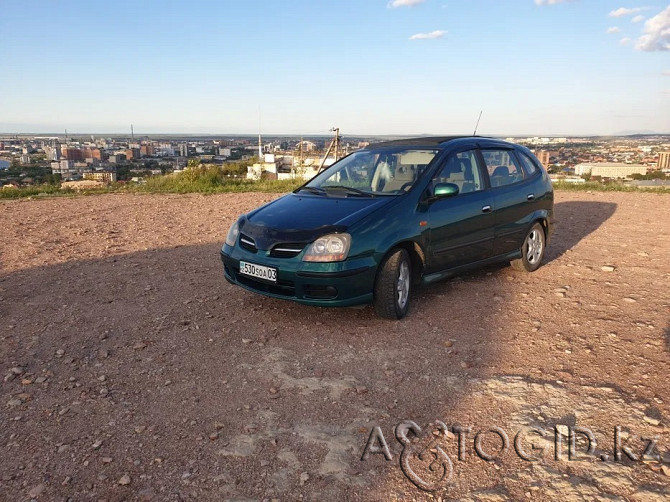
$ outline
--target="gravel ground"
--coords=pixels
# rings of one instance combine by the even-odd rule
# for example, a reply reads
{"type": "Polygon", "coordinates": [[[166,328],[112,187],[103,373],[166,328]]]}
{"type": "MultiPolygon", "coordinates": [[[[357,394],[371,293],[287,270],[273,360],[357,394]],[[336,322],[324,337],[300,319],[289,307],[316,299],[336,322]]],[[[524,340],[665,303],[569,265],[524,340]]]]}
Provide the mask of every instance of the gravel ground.
{"type": "Polygon", "coordinates": [[[643,193],[556,193],[558,226],[543,267],[529,275],[505,267],[488,268],[418,291],[406,320],[395,322],[377,319],[372,308],[322,309],[256,296],[224,282],[218,250],[235,216],[275,197],[267,194],[177,195],[114,195],[1,202],[3,217],[0,250],[0,500],[397,500],[452,499],[480,501],[525,500],[667,500],[670,489],[670,315],[670,226],[670,197],[643,193]],[[568,460],[567,425],[590,428],[597,442],[593,455],[585,455],[586,442],[577,440],[577,455],[568,460]],[[412,419],[424,431],[404,448],[393,433],[396,424],[412,419]],[[360,458],[376,425],[388,444],[391,461],[378,452],[360,458]],[[458,459],[458,438],[435,430],[435,421],[471,427],[463,437],[464,456],[458,459]],[[521,435],[523,449],[537,460],[522,460],[512,447],[516,433],[529,425],[547,432],[521,435]],[[621,426],[620,440],[639,459],[613,459],[615,426],[621,426]],[[416,481],[436,491],[420,491],[401,470],[401,460],[406,458],[416,481]],[[487,429],[500,426],[510,438],[507,450],[496,456],[502,441],[487,429]],[[486,461],[475,453],[475,434],[481,431],[482,448],[496,458],[486,461]],[[643,438],[655,438],[658,446],[645,458],[643,438]],[[452,477],[444,476],[441,451],[451,458],[452,477]],[[562,439],[562,457],[555,459],[555,435],[562,439]],[[426,448],[422,460],[411,454],[426,448]]]}

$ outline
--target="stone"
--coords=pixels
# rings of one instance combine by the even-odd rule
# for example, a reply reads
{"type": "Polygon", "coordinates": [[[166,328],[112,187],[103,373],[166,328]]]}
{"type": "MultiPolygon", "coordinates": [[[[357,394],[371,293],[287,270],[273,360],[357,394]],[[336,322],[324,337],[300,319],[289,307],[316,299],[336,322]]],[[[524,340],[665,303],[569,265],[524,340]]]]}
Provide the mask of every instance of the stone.
{"type": "Polygon", "coordinates": [[[644,421],[652,425],[656,426],[660,424],[660,420],[654,418],[646,415],[644,415],[643,418],[644,421]]]}
{"type": "Polygon", "coordinates": [[[31,489],[28,494],[30,498],[37,498],[43,493],[45,489],[45,485],[43,484],[39,484],[31,489]]]}
{"type": "Polygon", "coordinates": [[[300,486],[302,486],[308,481],[310,477],[308,473],[306,472],[302,472],[300,475],[300,482],[299,480],[300,486]]]}
{"type": "Polygon", "coordinates": [[[560,425],[556,425],[556,429],[562,436],[567,437],[569,436],[569,427],[565,425],[559,424],[560,425]]]}
{"type": "Polygon", "coordinates": [[[616,268],[614,266],[608,265],[606,265],[601,267],[601,270],[605,272],[614,272],[616,268]]]}
{"type": "Polygon", "coordinates": [[[118,484],[124,486],[128,485],[131,483],[131,479],[129,475],[127,474],[125,474],[119,479],[118,484]]]}

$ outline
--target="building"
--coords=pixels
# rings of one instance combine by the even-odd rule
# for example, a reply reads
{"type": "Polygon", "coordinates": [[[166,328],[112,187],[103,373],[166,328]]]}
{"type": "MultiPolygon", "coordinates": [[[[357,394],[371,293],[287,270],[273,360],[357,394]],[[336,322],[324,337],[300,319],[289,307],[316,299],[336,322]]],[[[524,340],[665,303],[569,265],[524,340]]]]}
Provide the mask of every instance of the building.
{"type": "Polygon", "coordinates": [[[30,155],[26,153],[25,153],[20,156],[20,162],[23,166],[24,165],[30,164],[31,160],[30,155]]]}
{"type": "Polygon", "coordinates": [[[122,163],[126,161],[126,155],[121,153],[115,153],[117,154],[110,155],[109,160],[110,163],[115,164],[122,163]]]}
{"type": "Polygon", "coordinates": [[[61,156],[63,159],[75,161],[84,161],[84,156],[82,150],[66,146],[61,146],[61,156]]]}
{"type": "Polygon", "coordinates": [[[127,160],[135,160],[140,158],[141,156],[140,149],[138,148],[130,148],[126,150],[126,156],[127,160]]]}
{"type": "Polygon", "coordinates": [[[610,163],[583,163],[575,166],[575,175],[584,175],[599,176],[603,178],[627,178],[634,174],[647,174],[648,167],[640,164],[610,163]]]}
{"type": "Polygon", "coordinates": [[[666,151],[662,152],[659,152],[659,158],[658,162],[657,167],[659,170],[670,169],[670,151],[666,151]]]}
{"type": "Polygon", "coordinates": [[[152,144],[146,143],[147,144],[142,144],[140,148],[140,152],[141,156],[146,157],[150,157],[154,155],[154,148],[152,144]]]}
{"type": "Polygon", "coordinates": [[[550,160],[550,152],[546,150],[540,150],[535,152],[536,157],[537,157],[540,162],[545,168],[549,166],[550,160]]]}
{"type": "Polygon", "coordinates": [[[110,171],[84,171],[83,174],[83,180],[91,180],[98,181],[106,183],[111,183],[116,182],[117,178],[116,172],[110,171]]]}

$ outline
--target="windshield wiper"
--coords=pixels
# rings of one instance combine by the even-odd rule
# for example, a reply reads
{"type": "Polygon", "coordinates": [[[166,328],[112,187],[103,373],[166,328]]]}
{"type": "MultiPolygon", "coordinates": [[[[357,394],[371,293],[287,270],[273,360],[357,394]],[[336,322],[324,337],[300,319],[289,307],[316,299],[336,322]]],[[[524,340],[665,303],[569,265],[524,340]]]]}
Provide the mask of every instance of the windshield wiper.
{"type": "Polygon", "coordinates": [[[374,197],[375,195],[369,192],[352,187],[341,185],[329,185],[324,188],[327,189],[335,189],[344,190],[348,192],[357,196],[374,197]]]}
{"type": "Polygon", "coordinates": [[[318,195],[323,195],[326,193],[324,189],[318,187],[306,186],[302,186],[295,190],[294,193],[297,193],[298,191],[305,190],[318,195]]]}

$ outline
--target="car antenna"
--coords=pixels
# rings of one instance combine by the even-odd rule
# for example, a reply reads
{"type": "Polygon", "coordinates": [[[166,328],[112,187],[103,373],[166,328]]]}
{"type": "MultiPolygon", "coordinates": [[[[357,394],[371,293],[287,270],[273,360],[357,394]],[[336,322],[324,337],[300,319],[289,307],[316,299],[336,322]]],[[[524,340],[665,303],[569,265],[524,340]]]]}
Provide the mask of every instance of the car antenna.
{"type": "Polygon", "coordinates": [[[476,134],[478,127],[482,114],[482,110],[480,110],[479,116],[477,120],[475,128],[473,134],[473,136],[476,136],[476,134]]]}

